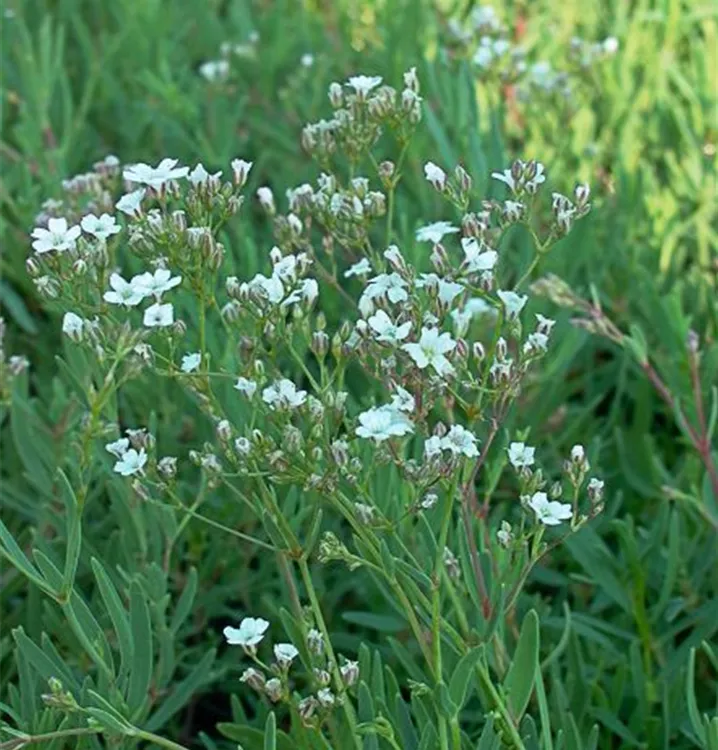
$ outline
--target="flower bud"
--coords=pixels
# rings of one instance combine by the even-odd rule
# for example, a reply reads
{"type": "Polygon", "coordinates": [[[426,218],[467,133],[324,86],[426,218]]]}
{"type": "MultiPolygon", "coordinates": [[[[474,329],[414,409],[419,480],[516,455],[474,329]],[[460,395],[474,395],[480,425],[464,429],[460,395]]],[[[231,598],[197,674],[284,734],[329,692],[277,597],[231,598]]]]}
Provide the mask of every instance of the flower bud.
{"type": "Polygon", "coordinates": [[[311,345],[311,349],[318,359],[323,360],[327,354],[329,349],[329,337],[325,331],[316,331],[312,334],[311,345]]]}
{"type": "Polygon", "coordinates": [[[331,682],[331,676],[327,670],[318,668],[314,668],[313,673],[316,680],[320,687],[327,687],[331,682]]]}
{"type": "Polygon", "coordinates": [[[312,696],[310,696],[301,700],[298,705],[298,712],[302,721],[306,726],[310,726],[310,721],[316,712],[319,706],[318,701],[312,696]]]}
{"type": "Polygon", "coordinates": [[[175,478],[177,471],[177,458],[175,457],[166,456],[160,459],[157,466],[159,473],[164,477],[168,479],[175,478]]]}
{"type": "Polygon", "coordinates": [[[182,210],[174,210],[171,216],[173,224],[177,230],[181,232],[185,232],[187,228],[187,223],[186,212],[182,210]]]}
{"type": "Polygon", "coordinates": [[[446,273],[449,265],[449,261],[448,256],[444,247],[441,243],[436,243],[433,248],[430,257],[431,264],[437,273],[442,276],[446,273]]]}
{"type": "Polygon", "coordinates": [[[31,256],[26,259],[26,263],[25,263],[27,274],[33,278],[37,278],[42,272],[40,264],[36,258],[31,256]]]}
{"type": "Polygon", "coordinates": [[[486,355],[484,347],[482,343],[477,341],[472,344],[472,353],[475,359],[480,362],[483,361],[486,355]]]}
{"type": "Polygon", "coordinates": [[[335,109],[342,107],[344,100],[342,85],[336,82],[332,82],[329,87],[328,91],[328,95],[331,106],[335,109]]]}
{"type": "Polygon", "coordinates": [[[357,661],[346,661],[340,668],[340,672],[344,683],[347,687],[351,687],[357,682],[359,675],[359,666],[357,661]]]}
{"type": "Polygon", "coordinates": [[[549,496],[552,500],[556,500],[562,496],[563,492],[563,486],[561,482],[557,481],[550,486],[549,492],[549,496]]]}
{"type": "Polygon", "coordinates": [[[454,171],[454,176],[462,193],[468,193],[472,187],[472,179],[468,173],[461,165],[457,165],[454,171]]]}
{"type": "Polygon", "coordinates": [[[496,352],[496,358],[499,362],[503,362],[506,358],[508,353],[507,344],[506,340],[502,336],[497,340],[495,352],[496,352]]]}
{"type": "Polygon", "coordinates": [[[254,668],[250,667],[244,671],[239,681],[247,684],[256,691],[261,692],[265,690],[266,682],[266,678],[262,672],[254,668]]]}
{"type": "Polygon", "coordinates": [[[232,436],[232,430],[231,425],[229,421],[224,419],[217,424],[216,429],[216,433],[219,440],[223,443],[228,443],[232,436]]]}
{"type": "Polygon", "coordinates": [[[324,650],[324,644],[323,637],[320,631],[312,627],[307,634],[307,647],[311,654],[318,656],[322,654],[324,650]]]}
{"type": "Polygon", "coordinates": [[[271,702],[275,703],[279,701],[282,697],[283,690],[281,681],[277,678],[272,678],[267,680],[264,686],[264,691],[271,702]]]}

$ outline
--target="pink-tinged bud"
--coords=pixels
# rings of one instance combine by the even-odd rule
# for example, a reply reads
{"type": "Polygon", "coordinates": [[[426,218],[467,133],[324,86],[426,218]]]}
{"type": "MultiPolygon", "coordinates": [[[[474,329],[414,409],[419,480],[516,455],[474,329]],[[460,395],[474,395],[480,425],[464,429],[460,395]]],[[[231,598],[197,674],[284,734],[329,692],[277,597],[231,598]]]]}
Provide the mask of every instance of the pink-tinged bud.
{"type": "Polygon", "coordinates": [[[433,248],[430,256],[430,260],[433,267],[440,276],[443,276],[447,271],[449,264],[448,256],[445,249],[441,243],[437,243],[433,248]]]}
{"type": "Polygon", "coordinates": [[[40,264],[33,256],[27,258],[26,263],[26,271],[32,278],[36,278],[41,275],[42,271],[40,264]]]}
{"type": "Polygon", "coordinates": [[[471,189],[473,184],[472,179],[466,170],[461,165],[457,165],[454,171],[454,177],[459,186],[460,190],[464,193],[468,193],[471,189]]]}
{"type": "Polygon", "coordinates": [[[484,347],[482,343],[477,341],[472,344],[472,353],[476,360],[480,362],[483,361],[486,355],[484,347]]]}

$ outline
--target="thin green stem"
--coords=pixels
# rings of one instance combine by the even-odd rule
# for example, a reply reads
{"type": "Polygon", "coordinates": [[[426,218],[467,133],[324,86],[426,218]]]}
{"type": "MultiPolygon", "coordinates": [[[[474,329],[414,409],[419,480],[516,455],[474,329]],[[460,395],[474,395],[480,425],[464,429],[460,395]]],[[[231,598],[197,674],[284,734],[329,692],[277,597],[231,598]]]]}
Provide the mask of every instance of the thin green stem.
{"type": "Polygon", "coordinates": [[[99,728],[80,728],[50,732],[37,735],[27,735],[19,737],[0,743],[0,750],[20,750],[33,744],[71,737],[94,735],[100,734],[103,730],[99,728]]]}

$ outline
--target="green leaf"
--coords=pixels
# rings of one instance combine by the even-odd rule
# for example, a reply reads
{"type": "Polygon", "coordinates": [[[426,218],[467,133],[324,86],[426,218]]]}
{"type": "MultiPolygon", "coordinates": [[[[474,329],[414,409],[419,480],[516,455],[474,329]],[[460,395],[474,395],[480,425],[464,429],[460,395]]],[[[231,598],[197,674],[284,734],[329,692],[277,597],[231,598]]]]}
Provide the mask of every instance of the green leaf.
{"type": "Polygon", "coordinates": [[[504,689],[512,716],[518,724],[525,711],[533,689],[538,665],[539,643],[539,621],[535,610],[530,610],[524,618],[515,654],[503,684],[504,689]]]}
{"type": "Polygon", "coordinates": [[[457,708],[457,713],[461,710],[467,699],[469,686],[477,664],[484,654],[484,650],[483,646],[477,646],[471,650],[460,659],[451,678],[449,685],[449,690],[450,698],[457,708]]]}
{"type": "Polygon", "coordinates": [[[400,632],[406,629],[405,623],[402,619],[389,615],[380,614],[369,612],[348,611],[342,613],[342,619],[347,622],[380,632],[395,633],[400,632]]]}
{"type": "Polygon", "coordinates": [[[49,595],[56,598],[59,594],[43,580],[41,574],[26,556],[15,540],[13,536],[2,521],[0,519],[0,553],[6,557],[12,564],[30,580],[49,595]]]}
{"type": "Polygon", "coordinates": [[[111,620],[117,636],[121,660],[120,673],[128,673],[132,664],[134,651],[129,620],[127,613],[117,592],[112,582],[99,561],[93,557],[91,563],[101,596],[111,620]]]}
{"type": "Polygon", "coordinates": [[[451,719],[458,714],[459,708],[452,700],[448,689],[446,685],[443,681],[437,683],[434,689],[434,698],[439,709],[440,715],[447,719],[451,719]]]}
{"type": "Polygon", "coordinates": [[[270,712],[267,718],[265,725],[264,750],[276,750],[277,745],[276,728],[276,720],[274,712],[270,712]]]}
{"type": "Polygon", "coordinates": [[[35,336],[38,332],[38,328],[34,320],[28,311],[26,306],[21,296],[4,280],[0,280],[0,305],[6,309],[13,321],[25,332],[35,336]]]}
{"type": "Polygon", "coordinates": [[[170,629],[175,635],[190,613],[196,594],[198,581],[197,568],[191,567],[187,578],[184,582],[182,592],[177,602],[170,624],[170,629]]]}
{"type": "Polygon", "coordinates": [[[66,518],[67,538],[65,558],[65,565],[63,573],[63,583],[61,595],[68,593],[72,590],[79,561],[82,541],[82,518],[76,495],[68,478],[64,471],[58,470],[60,484],[63,489],[62,494],[66,509],[66,518]]]}
{"type": "MultiPolygon", "coordinates": [[[[217,724],[217,730],[226,738],[240,743],[245,750],[263,750],[264,744],[264,733],[260,730],[243,725],[228,722],[217,724]]],[[[276,736],[276,750],[297,750],[294,741],[289,738],[283,731],[277,729],[276,736]]]]}
{"type": "Polygon", "coordinates": [[[702,746],[706,744],[706,734],[701,715],[699,710],[695,693],[695,658],[696,652],[694,648],[690,650],[686,680],[686,698],[690,723],[702,746]]]}
{"type": "Polygon", "coordinates": [[[147,700],[151,679],[153,664],[153,648],[152,633],[149,613],[144,592],[137,582],[132,582],[130,589],[130,621],[134,651],[127,695],[127,703],[133,717],[139,715],[147,700]]]}

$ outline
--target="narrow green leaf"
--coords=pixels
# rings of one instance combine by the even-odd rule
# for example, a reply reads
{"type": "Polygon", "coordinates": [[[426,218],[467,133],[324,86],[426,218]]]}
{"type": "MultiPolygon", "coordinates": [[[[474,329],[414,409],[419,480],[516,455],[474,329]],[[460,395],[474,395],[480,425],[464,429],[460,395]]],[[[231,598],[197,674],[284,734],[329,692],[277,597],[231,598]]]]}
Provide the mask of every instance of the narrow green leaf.
{"type": "Polygon", "coordinates": [[[192,605],[196,595],[198,581],[198,577],[196,568],[192,567],[183,585],[182,592],[177,602],[170,624],[170,630],[176,634],[192,610],[192,605]]]}
{"type": "Polygon", "coordinates": [[[264,746],[263,744],[264,750],[276,750],[277,745],[276,743],[277,739],[276,734],[276,718],[274,712],[269,712],[265,725],[264,746]]]}
{"type": "Polygon", "coordinates": [[[133,582],[130,587],[130,620],[134,653],[127,695],[127,703],[133,717],[139,715],[147,700],[153,665],[153,643],[149,612],[143,591],[138,583],[133,582]]]}
{"type": "Polygon", "coordinates": [[[483,646],[477,646],[471,650],[460,659],[451,678],[449,685],[449,690],[450,698],[457,708],[457,713],[461,710],[467,700],[469,687],[473,675],[477,664],[484,654],[484,650],[483,646]]]}
{"type": "Polygon", "coordinates": [[[538,665],[539,641],[539,621],[535,610],[530,610],[524,618],[515,654],[503,685],[511,713],[518,724],[525,711],[533,689],[538,665]]]}
{"type": "Polygon", "coordinates": [[[92,558],[91,563],[101,596],[111,620],[118,640],[121,660],[120,673],[129,672],[132,664],[134,651],[130,626],[128,615],[112,582],[98,559],[92,558]]]}
{"type": "Polygon", "coordinates": [[[695,693],[695,658],[696,652],[694,648],[690,650],[686,680],[686,698],[690,722],[693,729],[701,744],[705,745],[707,740],[706,734],[701,715],[699,710],[695,693]]]}

